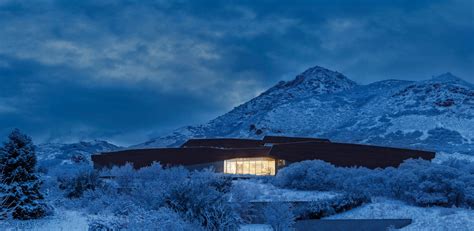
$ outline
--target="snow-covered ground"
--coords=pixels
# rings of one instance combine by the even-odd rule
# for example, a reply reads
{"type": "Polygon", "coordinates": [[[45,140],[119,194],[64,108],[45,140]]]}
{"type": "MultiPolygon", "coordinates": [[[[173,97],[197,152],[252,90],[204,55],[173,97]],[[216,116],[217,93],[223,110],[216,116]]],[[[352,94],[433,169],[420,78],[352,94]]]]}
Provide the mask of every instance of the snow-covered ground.
{"type": "Polygon", "coordinates": [[[23,221],[19,220],[3,221],[0,222],[0,230],[10,231],[17,230],[23,230],[46,231],[79,231],[88,230],[88,225],[87,216],[79,212],[64,210],[56,211],[55,215],[41,219],[35,220],[31,220],[23,221]]]}
{"type": "Polygon", "coordinates": [[[245,224],[247,225],[242,225],[239,230],[240,231],[273,231],[273,229],[270,225],[262,224],[245,224]]]}
{"type": "Polygon", "coordinates": [[[461,160],[469,161],[474,163],[474,155],[469,155],[457,153],[452,153],[438,152],[440,153],[436,153],[436,155],[432,162],[437,163],[441,163],[450,159],[454,159],[461,160]]]}
{"type": "Polygon", "coordinates": [[[401,230],[411,230],[415,231],[424,230],[445,230],[470,231],[474,230],[474,210],[459,208],[451,208],[435,207],[425,208],[408,205],[404,202],[386,199],[384,198],[374,198],[373,202],[351,210],[344,213],[338,214],[325,218],[326,219],[371,219],[394,218],[409,218],[413,219],[413,223],[401,230]]]}
{"type": "Polygon", "coordinates": [[[279,188],[267,183],[263,183],[259,181],[251,180],[239,180],[234,182],[234,186],[239,187],[244,190],[247,191],[250,198],[246,198],[253,202],[260,202],[279,201],[283,202],[296,201],[313,201],[324,200],[333,198],[339,194],[335,192],[309,191],[305,191],[285,189],[279,188]]]}

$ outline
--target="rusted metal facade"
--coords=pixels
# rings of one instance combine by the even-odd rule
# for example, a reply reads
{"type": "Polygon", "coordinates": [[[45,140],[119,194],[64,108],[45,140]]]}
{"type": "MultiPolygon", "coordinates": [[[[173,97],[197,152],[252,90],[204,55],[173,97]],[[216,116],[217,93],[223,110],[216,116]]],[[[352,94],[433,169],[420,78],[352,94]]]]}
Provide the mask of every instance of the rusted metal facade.
{"type": "Polygon", "coordinates": [[[180,146],[183,148],[196,147],[206,147],[227,148],[249,148],[260,147],[264,146],[264,142],[262,140],[248,139],[223,138],[219,138],[215,139],[190,139],[180,146]]]}
{"type": "Polygon", "coordinates": [[[328,142],[301,142],[297,143],[288,143],[276,145],[273,146],[269,155],[277,159],[282,159],[288,162],[297,162],[316,159],[325,161],[340,167],[349,167],[358,166],[372,168],[398,167],[404,160],[412,158],[415,159],[419,158],[427,160],[431,160],[435,157],[435,153],[431,152],[415,150],[384,147],[365,145],[328,142]]]}
{"type": "Polygon", "coordinates": [[[324,139],[307,137],[295,137],[277,136],[265,136],[262,141],[263,141],[264,144],[281,144],[286,143],[305,142],[325,142],[327,143],[332,142],[328,139],[324,139]]]}
{"type": "Polygon", "coordinates": [[[154,162],[159,162],[165,166],[175,166],[179,165],[188,166],[206,166],[206,164],[217,163],[226,160],[236,158],[265,157],[269,157],[291,163],[307,160],[322,160],[338,166],[346,167],[357,166],[370,168],[385,167],[398,167],[404,160],[412,158],[421,158],[426,160],[430,160],[434,158],[435,154],[434,152],[354,144],[336,143],[324,139],[285,137],[266,137],[262,140],[236,139],[193,139],[188,141],[179,148],[168,148],[146,149],[127,150],[97,154],[92,156],[92,160],[96,168],[110,167],[116,165],[123,165],[128,162],[134,165],[135,169],[150,165],[154,162]],[[272,144],[268,147],[266,144],[272,144]]]}

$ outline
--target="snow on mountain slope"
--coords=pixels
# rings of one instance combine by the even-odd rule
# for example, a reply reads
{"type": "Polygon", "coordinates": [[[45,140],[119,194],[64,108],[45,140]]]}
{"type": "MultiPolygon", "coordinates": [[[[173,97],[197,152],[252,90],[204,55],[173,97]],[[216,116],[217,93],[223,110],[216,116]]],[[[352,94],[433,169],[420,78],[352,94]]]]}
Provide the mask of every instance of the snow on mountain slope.
{"type": "Polygon", "coordinates": [[[67,144],[51,143],[41,144],[36,146],[36,152],[39,163],[43,166],[48,166],[61,164],[84,163],[90,163],[90,154],[95,154],[100,152],[104,152],[116,150],[120,149],[121,147],[112,144],[105,141],[95,140],[93,141],[83,141],[76,143],[67,144]]]}
{"type": "Polygon", "coordinates": [[[169,135],[148,141],[137,147],[151,147],[178,146],[188,138],[219,137],[243,137],[258,138],[268,134],[324,137],[337,141],[375,144],[402,147],[412,147],[440,151],[474,154],[474,86],[448,73],[433,78],[429,80],[416,82],[396,80],[387,80],[361,86],[341,74],[316,66],[307,70],[291,81],[279,83],[252,100],[237,107],[225,114],[203,125],[178,129],[169,135]]]}

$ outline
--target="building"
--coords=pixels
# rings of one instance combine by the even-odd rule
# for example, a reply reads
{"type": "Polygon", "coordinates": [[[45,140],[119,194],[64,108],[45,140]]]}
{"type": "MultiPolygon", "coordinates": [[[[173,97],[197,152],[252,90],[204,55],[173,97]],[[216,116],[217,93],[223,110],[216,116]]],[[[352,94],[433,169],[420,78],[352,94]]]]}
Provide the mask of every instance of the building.
{"type": "Polygon", "coordinates": [[[125,150],[92,155],[92,160],[95,168],[100,168],[124,165],[129,162],[136,168],[148,166],[155,162],[159,162],[165,166],[173,166],[182,165],[190,169],[200,169],[212,167],[218,172],[232,174],[275,175],[279,169],[292,163],[307,160],[322,160],[341,167],[349,167],[358,166],[372,168],[398,167],[404,160],[412,158],[421,158],[429,161],[435,157],[435,152],[355,144],[336,143],[326,139],[299,137],[265,136],[262,140],[225,138],[213,139],[190,139],[178,148],[167,148],[145,149],[125,150]]]}

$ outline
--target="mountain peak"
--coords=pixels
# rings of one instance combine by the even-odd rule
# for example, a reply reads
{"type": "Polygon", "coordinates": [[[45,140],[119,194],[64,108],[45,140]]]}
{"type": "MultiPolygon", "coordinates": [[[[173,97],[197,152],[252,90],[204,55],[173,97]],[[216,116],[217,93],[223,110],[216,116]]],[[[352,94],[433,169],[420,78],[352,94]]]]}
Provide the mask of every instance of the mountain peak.
{"type": "Polygon", "coordinates": [[[456,76],[449,72],[436,76],[432,77],[431,81],[444,82],[465,82],[464,80],[456,76]]]}
{"type": "Polygon", "coordinates": [[[309,78],[324,78],[333,77],[343,79],[347,79],[345,76],[338,72],[327,69],[320,66],[316,66],[309,68],[297,76],[298,79],[298,77],[309,78]]]}
{"type": "Polygon", "coordinates": [[[295,87],[299,86],[314,87],[328,89],[334,89],[329,92],[336,92],[342,90],[349,89],[357,85],[355,82],[349,79],[341,73],[334,71],[318,66],[314,66],[297,75],[295,79],[284,83],[284,87],[295,87]]]}

